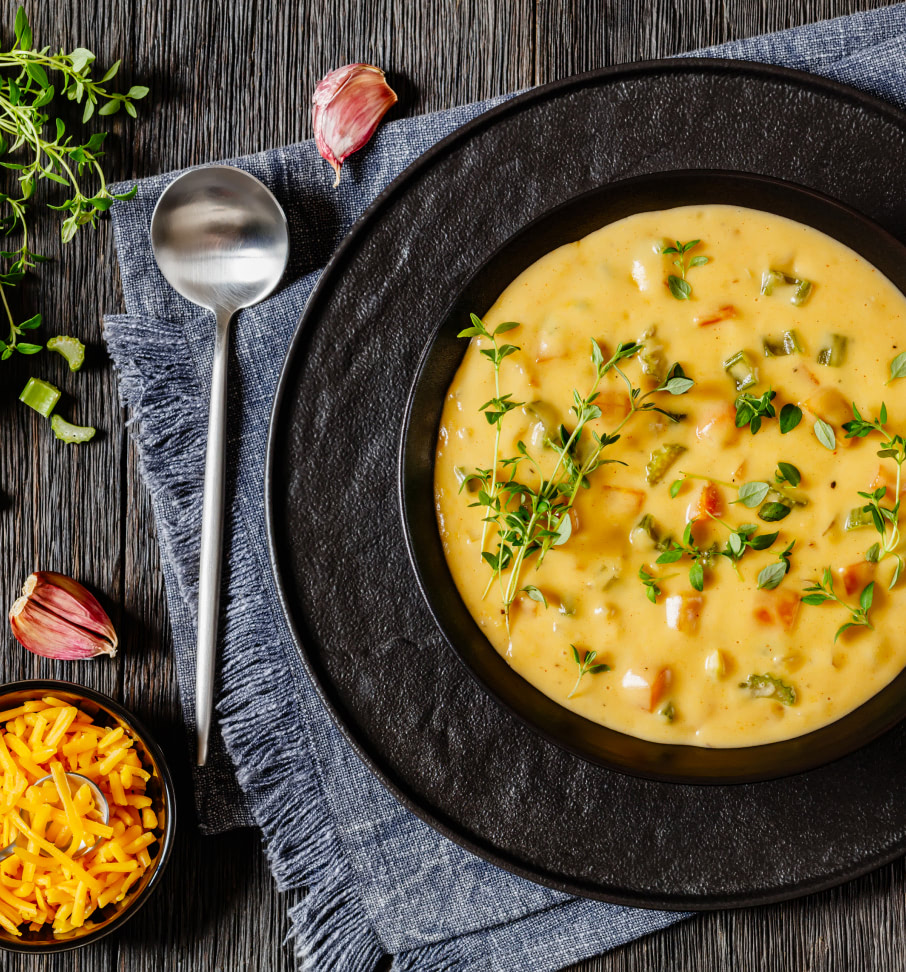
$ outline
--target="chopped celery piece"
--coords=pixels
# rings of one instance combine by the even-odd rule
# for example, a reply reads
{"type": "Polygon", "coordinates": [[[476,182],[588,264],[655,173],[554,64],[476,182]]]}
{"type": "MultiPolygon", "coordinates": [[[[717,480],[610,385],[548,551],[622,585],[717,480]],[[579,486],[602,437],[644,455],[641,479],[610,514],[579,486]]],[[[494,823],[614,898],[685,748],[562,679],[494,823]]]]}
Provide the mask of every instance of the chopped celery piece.
{"type": "Polygon", "coordinates": [[[84,362],[85,356],[85,346],[80,340],[71,336],[56,336],[47,341],[46,348],[56,351],[64,357],[68,363],[71,371],[78,371],[84,362]]]}
{"type": "Polygon", "coordinates": [[[840,367],[844,362],[846,354],[846,349],[848,340],[846,336],[835,334],[830,334],[826,344],[819,351],[817,357],[817,362],[822,365],[834,367],[840,367]]]}
{"type": "Polygon", "coordinates": [[[785,331],[780,339],[765,337],[762,339],[762,343],[765,357],[786,356],[796,353],[801,353],[803,349],[798,335],[796,331],[785,331]]]}
{"type": "Polygon", "coordinates": [[[93,438],[96,433],[96,429],[92,427],[82,427],[70,423],[58,415],[51,416],[51,427],[56,438],[64,442],[74,444],[86,442],[93,438]]]}
{"type": "Polygon", "coordinates": [[[659,482],[673,464],[686,450],[686,446],[676,443],[668,443],[651,452],[646,468],[646,475],[648,484],[653,485],[659,482]]]}
{"type": "Polygon", "coordinates": [[[845,521],[844,529],[846,532],[873,526],[873,518],[870,510],[860,507],[850,510],[845,521]]]}
{"type": "Polygon", "coordinates": [[[771,674],[751,674],[746,681],[739,684],[740,688],[748,689],[753,698],[765,698],[775,700],[787,706],[795,704],[797,696],[794,688],[771,674]]]}
{"type": "Polygon", "coordinates": [[[763,272],[761,284],[761,294],[771,296],[778,285],[794,286],[796,288],[789,301],[796,306],[801,306],[805,304],[811,295],[813,285],[811,281],[795,277],[781,271],[771,269],[763,272]]]}
{"type": "Polygon", "coordinates": [[[811,281],[805,280],[798,281],[796,290],[793,296],[791,297],[790,302],[797,306],[801,306],[805,304],[811,295],[813,285],[811,281]]]}
{"type": "Polygon", "coordinates": [[[657,330],[656,325],[644,330],[637,341],[643,346],[638,356],[642,373],[655,379],[660,383],[666,378],[667,370],[667,363],[663,353],[663,347],[654,340],[657,330]]]}
{"type": "Polygon", "coordinates": [[[635,545],[643,536],[656,550],[663,551],[670,545],[670,538],[663,536],[653,516],[649,514],[645,514],[630,534],[630,542],[635,545]]]}
{"type": "Polygon", "coordinates": [[[19,397],[21,401],[33,409],[45,418],[49,416],[59,400],[61,394],[60,390],[51,384],[40,379],[30,378],[19,397]]]}
{"type": "Polygon", "coordinates": [[[735,381],[737,392],[756,385],[758,379],[757,371],[749,355],[745,350],[741,350],[723,362],[724,369],[735,381]]]}
{"type": "Polygon", "coordinates": [[[770,489],[766,497],[767,501],[781,503],[790,507],[798,506],[805,507],[809,505],[809,499],[799,491],[778,485],[774,488],[770,489]]]}
{"type": "Polygon", "coordinates": [[[784,274],[778,271],[772,270],[763,271],[761,285],[761,293],[767,296],[771,296],[776,285],[784,282],[784,274]]]}
{"type": "Polygon", "coordinates": [[[462,467],[458,466],[454,468],[454,474],[461,489],[464,488],[470,493],[477,493],[481,487],[480,479],[475,475],[470,474],[462,467]]]}

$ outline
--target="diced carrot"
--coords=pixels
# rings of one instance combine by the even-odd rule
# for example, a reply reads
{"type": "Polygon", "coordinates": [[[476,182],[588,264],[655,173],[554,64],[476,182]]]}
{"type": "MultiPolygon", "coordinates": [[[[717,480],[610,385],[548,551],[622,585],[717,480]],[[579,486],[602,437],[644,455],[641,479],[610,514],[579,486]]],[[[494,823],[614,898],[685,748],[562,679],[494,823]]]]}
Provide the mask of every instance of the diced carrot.
{"type": "Polygon", "coordinates": [[[657,673],[652,684],[649,703],[649,711],[653,712],[672,684],[673,676],[672,670],[668,667],[662,667],[657,673]]]}
{"type": "Polygon", "coordinates": [[[801,603],[799,594],[790,590],[777,589],[773,590],[764,590],[757,592],[755,606],[753,613],[756,620],[765,625],[779,625],[786,632],[790,632],[795,624],[801,603]]]}
{"type": "Polygon", "coordinates": [[[723,510],[722,496],[717,486],[709,482],[702,487],[697,502],[691,510],[693,515],[687,515],[687,519],[696,520],[709,520],[722,514],[723,510]]]}
{"type": "Polygon", "coordinates": [[[876,564],[864,560],[848,566],[835,568],[834,572],[841,581],[846,595],[851,595],[862,590],[874,577],[876,564]]]}
{"type": "Polygon", "coordinates": [[[715,312],[705,317],[700,318],[698,317],[694,318],[694,323],[700,326],[707,326],[718,323],[728,319],[732,319],[738,317],[738,310],[733,304],[727,304],[722,306],[715,312]]]}
{"type": "Polygon", "coordinates": [[[665,601],[666,618],[668,627],[685,634],[695,634],[698,630],[704,600],[701,594],[688,592],[667,597],[665,601]]]}

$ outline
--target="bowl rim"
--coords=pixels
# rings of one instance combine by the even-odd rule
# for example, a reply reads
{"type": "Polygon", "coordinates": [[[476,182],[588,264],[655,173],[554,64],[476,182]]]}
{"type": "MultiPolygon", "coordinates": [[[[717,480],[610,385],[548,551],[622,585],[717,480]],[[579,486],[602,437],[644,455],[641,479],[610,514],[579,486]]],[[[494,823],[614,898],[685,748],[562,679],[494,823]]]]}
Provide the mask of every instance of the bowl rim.
{"type": "Polygon", "coordinates": [[[161,838],[161,848],[157,864],[146,886],[138,896],[101,928],[92,930],[77,939],[55,942],[15,942],[0,938],[0,949],[23,954],[49,954],[70,951],[96,942],[120,928],[139,911],[158,887],[170,858],[175,840],[177,811],[175,788],[169,766],[163,752],[143,722],[118,701],[103,693],[77,683],[59,679],[25,679],[0,684],[0,700],[7,695],[23,691],[62,691],[81,696],[108,709],[124,721],[146,746],[155,762],[161,779],[167,813],[167,819],[161,838]]]}
{"type": "MultiPolygon", "coordinates": [[[[511,681],[518,680],[531,699],[548,711],[554,706],[567,731],[553,732],[516,705],[476,671],[442,619],[444,598],[451,598],[470,617],[475,634],[497,655],[462,600],[444,555],[440,595],[433,593],[436,584],[427,572],[422,553],[427,544],[440,543],[436,522],[430,537],[413,528],[412,497],[407,482],[410,465],[410,437],[420,389],[432,362],[439,339],[443,336],[465,295],[523,238],[538,234],[538,230],[588,201],[649,185],[707,179],[712,192],[742,183],[813,205],[866,234],[864,238],[889,253],[899,252],[906,267],[906,244],[864,214],[832,197],[791,181],[738,170],[708,169],[679,169],[655,172],[610,182],[575,196],[521,226],[466,279],[423,346],[405,403],[397,457],[397,486],[399,511],[406,549],[419,590],[445,643],[480,688],[535,734],[582,759],[613,771],[665,783],[684,785],[731,785],[753,783],[797,775],[833,763],[868,745],[906,718],[906,667],[877,692],[856,707],[830,723],[800,735],[768,743],[735,747],[712,747],[653,742],[602,725],[558,704],[505,664],[511,681]],[[587,750],[568,729],[580,727],[604,737],[618,737],[622,745],[647,752],[650,765],[640,766],[587,750]],[[845,722],[858,722],[870,708],[883,709],[884,700],[893,697],[901,699],[896,712],[869,723],[867,729],[850,735],[830,753],[820,745],[845,722]],[[731,773],[677,773],[659,767],[672,759],[707,754],[717,764],[735,761],[741,767],[731,773]],[[786,766],[771,768],[771,754],[782,757],[781,748],[795,753],[786,766]],[[750,760],[760,761],[761,769],[751,765],[750,760]]],[[[855,252],[880,271],[906,298],[906,270],[899,284],[857,246],[812,223],[753,203],[700,199],[701,205],[724,204],[782,216],[820,231],[855,252]]],[[[595,230],[587,229],[543,247],[522,268],[530,266],[544,255],[595,230]]],[[[683,201],[674,205],[640,208],[632,213],[650,212],[697,204],[683,201]]],[[[628,212],[596,224],[599,229],[632,214],[628,212]]],[[[484,314],[500,295],[500,290],[490,304],[476,312],[484,314]]],[[[436,440],[441,410],[433,433],[436,440]]],[[[432,480],[435,459],[430,461],[432,480]]],[[[517,278],[518,270],[504,287],[517,278]]]]}

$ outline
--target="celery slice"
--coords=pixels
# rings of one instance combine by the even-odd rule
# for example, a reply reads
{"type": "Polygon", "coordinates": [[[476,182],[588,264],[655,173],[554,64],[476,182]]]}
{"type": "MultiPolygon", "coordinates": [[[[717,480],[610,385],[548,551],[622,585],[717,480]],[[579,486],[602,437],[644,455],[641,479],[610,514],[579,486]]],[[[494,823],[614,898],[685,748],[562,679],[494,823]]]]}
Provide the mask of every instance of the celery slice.
{"type": "Polygon", "coordinates": [[[776,286],[781,285],[792,286],[796,288],[793,294],[790,298],[790,302],[796,306],[803,306],[811,296],[813,284],[810,280],[801,279],[781,271],[771,269],[763,272],[761,283],[761,294],[768,296],[772,295],[776,286]]]}
{"type": "Polygon", "coordinates": [[[85,356],[85,345],[75,337],[59,335],[47,340],[46,347],[50,350],[56,351],[64,357],[68,363],[71,371],[78,371],[84,362],[85,356]]]}
{"type": "Polygon", "coordinates": [[[649,485],[654,485],[660,481],[673,464],[686,450],[686,446],[676,443],[668,443],[651,452],[646,468],[647,481],[649,485]]]}
{"type": "Polygon", "coordinates": [[[822,365],[834,367],[841,367],[845,359],[848,340],[846,336],[836,334],[832,334],[828,337],[827,342],[819,351],[817,357],[817,362],[822,365]]]}
{"type": "Polygon", "coordinates": [[[724,369],[735,381],[737,392],[756,385],[758,379],[757,372],[749,355],[745,350],[741,350],[723,362],[724,369]]]}
{"type": "Polygon", "coordinates": [[[848,532],[855,530],[874,526],[873,519],[870,510],[866,510],[862,507],[858,507],[849,511],[844,526],[844,530],[848,532]]]}
{"type": "Polygon", "coordinates": [[[61,395],[60,390],[51,384],[40,379],[30,378],[19,397],[20,401],[27,405],[46,418],[51,414],[61,395]]]}
{"type": "Polygon", "coordinates": [[[763,337],[762,342],[765,357],[787,356],[796,353],[801,353],[803,348],[796,330],[784,331],[781,338],[763,337]]]}
{"type": "Polygon", "coordinates": [[[93,427],[84,427],[75,425],[67,421],[58,415],[51,416],[51,427],[57,439],[67,443],[74,444],[86,442],[93,438],[97,430],[93,427]]]}

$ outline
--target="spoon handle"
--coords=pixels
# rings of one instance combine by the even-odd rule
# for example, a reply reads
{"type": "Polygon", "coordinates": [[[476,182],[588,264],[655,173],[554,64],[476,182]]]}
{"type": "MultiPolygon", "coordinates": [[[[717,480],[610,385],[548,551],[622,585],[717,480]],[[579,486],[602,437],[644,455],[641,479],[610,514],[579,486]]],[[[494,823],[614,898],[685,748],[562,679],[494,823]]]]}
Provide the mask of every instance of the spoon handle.
{"type": "Polygon", "coordinates": [[[213,703],[215,666],[219,614],[224,513],[224,477],[226,450],[227,383],[231,312],[219,310],[217,314],[216,335],[213,361],[204,484],[199,573],[198,624],[195,696],[197,752],[197,766],[206,764],[213,703]]]}

